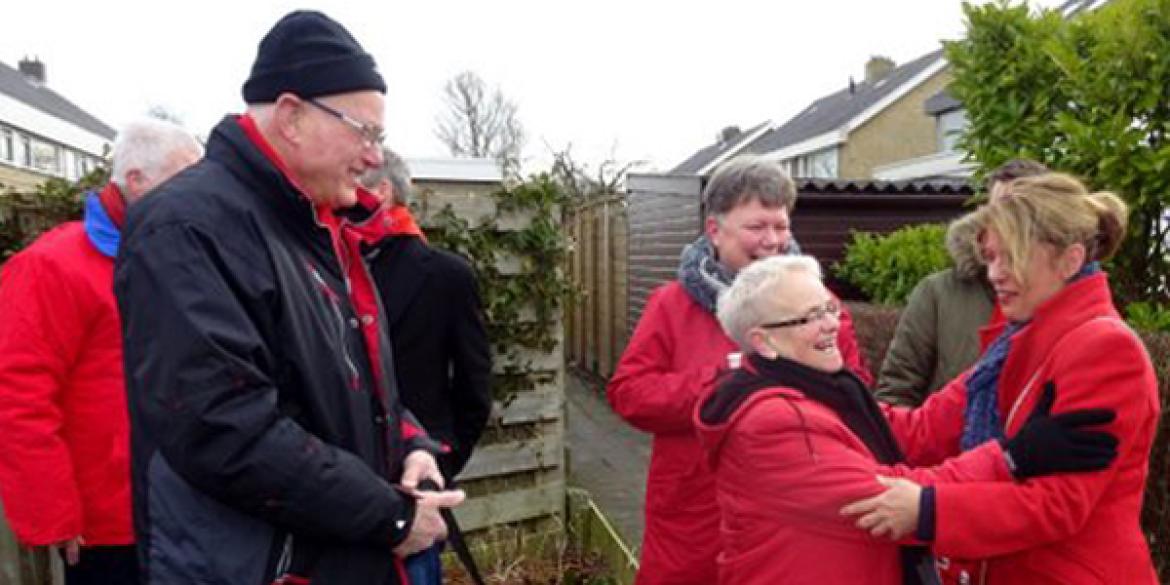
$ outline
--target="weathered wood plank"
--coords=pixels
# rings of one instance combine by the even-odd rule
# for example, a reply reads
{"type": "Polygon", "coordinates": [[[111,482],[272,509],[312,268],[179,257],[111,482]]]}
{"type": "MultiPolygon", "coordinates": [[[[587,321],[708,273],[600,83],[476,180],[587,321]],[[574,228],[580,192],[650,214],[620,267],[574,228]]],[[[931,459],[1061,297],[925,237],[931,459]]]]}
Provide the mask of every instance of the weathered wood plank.
{"type": "Polygon", "coordinates": [[[550,351],[546,352],[537,349],[525,348],[514,349],[503,354],[494,353],[492,360],[493,373],[504,373],[509,366],[518,367],[531,371],[553,371],[563,366],[564,360],[563,346],[560,343],[550,351]]]}
{"type": "Polygon", "coordinates": [[[555,391],[537,392],[526,392],[518,394],[505,406],[497,402],[494,409],[498,414],[499,424],[507,425],[556,420],[562,418],[564,410],[564,397],[557,387],[555,391]]]}
{"type": "Polygon", "coordinates": [[[491,193],[498,186],[491,186],[451,184],[416,185],[414,190],[416,203],[414,207],[421,223],[425,225],[431,222],[435,214],[449,205],[457,216],[467,221],[473,227],[495,216],[496,212],[496,203],[491,193]]]}
{"type": "Polygon", "coordinates": [[[562,464],[563,454],[563,444],[561,435],[554,429],[552,433],[532,439],[489,445],[476,449],[467,465],[458,477],[460,481],[469,481],[499,475],[557,467],[562,464]]]}
{"type": "Polygon", "coordinates": [[[503,231],[520,231],[528,228],[538,213],[534,210],[526,210],[504,213],[496,220],[496,229],[503,231]]]}
{"type": "Polygon", "coordinates": [[[469,531],[500,524],[520,521],[563,512],[565,483],[562,478],[558,478],[532,488],[488,495],[470,499],[453,511],[463,529],[469,531]]]}

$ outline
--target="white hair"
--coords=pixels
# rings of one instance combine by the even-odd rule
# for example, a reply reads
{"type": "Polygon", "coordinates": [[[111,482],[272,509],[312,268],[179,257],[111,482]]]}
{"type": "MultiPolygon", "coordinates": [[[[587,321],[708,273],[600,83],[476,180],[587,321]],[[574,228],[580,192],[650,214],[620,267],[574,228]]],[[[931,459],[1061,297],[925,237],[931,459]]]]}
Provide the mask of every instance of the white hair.
{"type": "Polygon", "coordinates": [[[168,165],[172,156],[177,152],[185,151],[194,153],[198,156],[202,154],[203,149],[198,140],[183,128],[170,122],[152,118],[144,118],[127,123],[117,134],[113,147],[111,176],[114,183],[124,190],[127,186],[127,174],[136,169],[148,177],[153,177],[168,165]]]}
{"type": "Polygon", "coordinates": [[[718,298],[716,315],[725,333],[745,351],[751,351],[748,338],[748,331],[761,324],[768,316],[766,312],[772,307],[760,301],[766,298],[773,298],[783,296],[782,284],[788,281],[787,276],[796,273],[812,274],[819,281],[822,277],[821,269],[815,258],[805,255],[778,255],[754,262],[739,272],[732,285],[723,291],[718,298]]]}

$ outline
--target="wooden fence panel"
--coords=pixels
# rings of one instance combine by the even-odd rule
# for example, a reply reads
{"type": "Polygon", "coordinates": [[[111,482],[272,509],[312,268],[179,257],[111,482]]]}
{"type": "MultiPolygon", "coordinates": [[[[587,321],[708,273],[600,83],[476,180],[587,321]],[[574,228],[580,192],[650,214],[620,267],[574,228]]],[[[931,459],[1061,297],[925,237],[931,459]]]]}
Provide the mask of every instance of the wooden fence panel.
{"type": "MultiPolygon", "coordinates": [[[[503,524],[540,519],[562,514],[565,506],[564,441],[564,367],[566,351],[573,354],[578,348],[566,337],[565,326],[572,332],[582,331],[580,325],[572,319],[561,319],[555,324],[557,344],[550,352],[527,348],[510,348],[493,356],[493,371],[499,375],[510,366],[539,376],[544,380],[494,405],[488,435],[492,437],[476,448],[471,459],[457,479],[472,496],[455,512],[465,530],[473,531],[503,524]]],[[[495,216],[498,207],[492,194],[500,186],[468,185],[415,181],[420,220],[424,225],[448,204],[453,212],[474,227],[495,216]]],[[[495,266],[504,278],[522,278],[532,270],[521,258],[506,254],[499,254],[495,266]]],[[[534,217],[530,211],[520,211],[495,217],[494,230],[519,231],[529,227],[534,217]]],[[[521,321],[535,321],[536,316],[531,306],[521,306],[521,321]]],[[[565,221],[565,229],[575,235],[581,227],[565,221]]],[[[571,263],[565,269],[571,275],[579,274],[580,267],[571,263]]]]}
{"type": "Polygon", "coordinates": [[[570,362],[576,367],[604,378],[611,375],[628,338],[627,301],[629,247],[626,199],[621,195],[591,200],[567,211],[567,223],[574,226],[574,242],[568,262],[573,284],[580,293],[579,301],[567,309],[567,319],[573,322],[569,344],[574,349],[569,355],[570,362]]]}

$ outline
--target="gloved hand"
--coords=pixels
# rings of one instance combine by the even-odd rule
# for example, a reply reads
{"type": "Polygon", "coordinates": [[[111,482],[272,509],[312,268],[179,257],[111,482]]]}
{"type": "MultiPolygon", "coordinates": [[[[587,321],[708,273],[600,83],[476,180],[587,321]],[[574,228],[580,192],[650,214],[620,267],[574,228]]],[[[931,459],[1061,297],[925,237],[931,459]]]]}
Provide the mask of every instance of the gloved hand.
{"type": "Polygon", "coordinates": [[[1052,415],[1051,410],[1056,398],[1056,386],[1052,380],[1044,384],[1042,396],[1028,419],[1015,436],[1002,443],[1014,476],[1020,479],[1066,472],[1081,472],[1105,469],[1117,456],[1118,439],[1108,432],[1088,430],[1081,428],[1109,423],[1117,417],[1115,411],[1108,409],[1083,409],[1052,415]]]}

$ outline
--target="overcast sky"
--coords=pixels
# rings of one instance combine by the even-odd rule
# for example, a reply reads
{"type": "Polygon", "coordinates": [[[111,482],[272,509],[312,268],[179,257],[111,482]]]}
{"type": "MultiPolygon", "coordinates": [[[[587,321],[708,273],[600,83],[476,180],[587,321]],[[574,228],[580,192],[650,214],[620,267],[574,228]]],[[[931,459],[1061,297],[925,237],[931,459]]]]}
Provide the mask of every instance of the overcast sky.
{"type": "MultiPolygon", "coordinates": [[[[6,2],[0,13],[0,60],[13,67],[26,54],[46,62],[49,86],[115,127],[158,104],[178,114],[192,130],[204,135],[225,113],[242,111],[241,84],[246,78],[260,38],[286,11],[311,5],[343,23],[374,56],[388,84],[387,115],[388,144],[412,158],[446,154],[433,132],[444,80],[470,68],[515,100],[530,139],[525,150],[529,170],[536,170],[553,150],[572,144],[577,160],[594,164],[607,158],[650,161],[646,169],[668,169],[714,139],[719,129],[732,123],[745,128],[767,119],[785,121],[816,98],[844,87],[851,75],[860,80],[870,55],[886,55],[901,64],[937,48],[940,40],[962,37],[963,21],[959,0],[787,0],[772,2],[732,0],[699,3],[633,0],[554,1],[471,0],[361,1],[205,0],[201,2],[32,0],[6,2]]],[[[1032,6],[1057,6],[1062,0],[1032,0],[1032,6]]]]}

